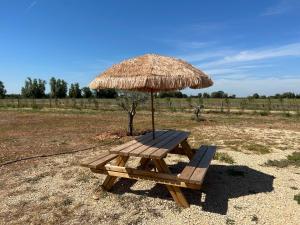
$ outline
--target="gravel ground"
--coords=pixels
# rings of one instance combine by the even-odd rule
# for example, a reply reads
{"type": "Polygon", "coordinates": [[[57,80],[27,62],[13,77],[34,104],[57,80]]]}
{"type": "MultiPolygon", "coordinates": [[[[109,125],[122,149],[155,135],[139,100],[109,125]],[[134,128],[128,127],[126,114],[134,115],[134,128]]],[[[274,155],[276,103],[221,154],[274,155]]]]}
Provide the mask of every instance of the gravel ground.
{"type": "MultiPolygon", "coordinates": [[[[191,204],[190,208],[184,209],[177,207],[164,186],[145,181],[134,181],[122,179],[117,182],[111,192],[102,191],[100,186],[105,176],[91,173],[88,169],[79,167],[78,162],[87,156],[97,155],[103,148],[73,155],[54,157],[31,162],[31,168],[24,162],[24,171],[15,171],[13,165],[2,169],[0,181],[0,195],[2,202],[0,209],[0,224],[55,224],[59,223],[68,224],[201,224],[299,224],[300,207],[292,197],[300,191],[295,188],[300,188],[300,173],[299,168],[292,167],[282,168],[267,167],[262,165],[269,159],[280,159],[294,151],[292,150],[278,150],[268,154],[250,154],[240,151],[231,151],[225,148],[219,147],[219,151],[227,152],[236,162],[231,165],[214,160],[206,177],[202,191],[185,190],[184,193],[191,204]],[[101,196],[97,201],[92,197],[96,193],[101,196]]],[[[299,139],[299,133],[292,131],[280,132],[276,130],[268,133],[274,137],[299,139]]],[[[183,156],[171,156],[167,157],[167,162],[172,165],[173,170],[179,170],[180,166],[176,165],[177,161],[187,161],[183,156]]],[[[252,131],[257,134],[258,130],[249,129],[244,132],[251,134],[252,131]]],[[[261,134],[267,136],[262,129],[261,134]]]]}

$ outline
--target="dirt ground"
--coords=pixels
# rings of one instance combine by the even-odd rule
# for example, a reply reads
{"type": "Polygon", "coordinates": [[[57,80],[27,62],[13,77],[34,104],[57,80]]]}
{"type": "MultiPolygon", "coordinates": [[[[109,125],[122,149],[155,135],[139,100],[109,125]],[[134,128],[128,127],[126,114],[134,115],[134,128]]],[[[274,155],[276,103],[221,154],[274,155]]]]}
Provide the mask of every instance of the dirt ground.
{"type": "MultiPolygon", "coordinates": [[[[281,115],[259,116],[261,115],[215,114],[211,113],[203,115],[206,120],[199,122],[191,119],[191,113],[160,113],[156,117],[157,128],[166,128],[190,131],[189,142],[192,147],[196,148],[203,144],[218,145],[218,152],[229,154],[234,162],[230,164],[219,160],[213,160],[201,191],[183,190],[190,204],[191,208],[183,209],[177,206],[164,186],[148,181],[119,180],[110,192],[102,191],[101,184],[104,179],[103,175],[94,174],[87,169],[79,166],[80,160],[94,156],[114,146],[132,139],[126,136],[126,114],[118,111],[32,111],[0,110],[0,164],[26,157],[67,152],[95,146],[95,148],[73,153],[20,161],[0,166],[0,224],[173,224],[299,224],[300,206],[293,197],[300,192],[300,168],[292,166],[281,168],[264,165],[269,160],[280,160],[293,153],[300,151],[300,119],[293,116],[287,117],[281,115]],[[95,193],[101,196],[98,200],[93,198],[95,193]]],[[[138,112],[135,121],[136,133],[144,133],[151,125],[149,112],[138,112]]],[[[182,156],[171,155],[165,159],[173,171],[180,172],[188,160],[182,156]]]]}

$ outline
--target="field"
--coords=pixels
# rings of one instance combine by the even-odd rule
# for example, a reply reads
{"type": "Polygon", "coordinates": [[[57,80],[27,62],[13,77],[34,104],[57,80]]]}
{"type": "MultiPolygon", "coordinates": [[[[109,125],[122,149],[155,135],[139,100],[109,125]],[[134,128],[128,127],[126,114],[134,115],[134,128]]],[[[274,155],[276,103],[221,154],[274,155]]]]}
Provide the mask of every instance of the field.
{"type": "MultiPolygon", "coordinates": [[[[296,200],[300,193],[300,180],[299,159],[296,154],[300,153],[300,117],[278,114],[262,115],[255,113],[227,113],[207,112],[203,114],[203,121],[192,120],[192,111],[179,109],[170,110],[160,102],[156,114],[157,129],[169,128],[191,131],[189,142],[193,148],[197,148],[202,144],[218,145],[218,153],[213,161],[205,180],[203,190],[199,191],[184,190],[188,200],[192,203],[190,208],[183,209],[176,206],[164,186],[145,181],[134,182],[122,179],[117,182],[111,192],[102,191],[100,186],[105,176],[92,174],[88,169],[78,166],[80,160],[96,155],[114,146],[132,139],[126,135],[127,115],[108,100],[99,100],[98,110],[92,109],[98,105],[92,102],[89,107],[71,107],[73,99],[69,99],[69,105],[56,108],[52,101],[47,107],[21,108],[11,105],[1,106],[0,111],[0,224],[178,224],[299,224],[300,206],[296,200]],[[93,198],[95,193],[100,194],[100,199],[93,198]]],[[[151,127],[150,114],[142,106],[135,117],[135,134],[143,133],[151,127]]],[[[168,156],[167,160],[174,170],[180,170],[180,166],[176,163],[179,158],[186,163],[187,159],[180,156],[168,156]]],[[[80,102],[89,100],[78,100],[78,106],[82,106],[80,102]]],[[[181,104],[189,104],[183,98],[181,104]]],[[[37,100],[35,104],[41,104],[37,100]]]]}
{"type": "MultiPolygon", "coordinates": [[[[254,111],[267,113],[272,112],[278,112],[287,113],[291,112],[300,114],[300,99],[250,99],[246,98],[230,99],[218,99],[206,98],[199,100],[199,98],[167,98],[159,99],[159,98],[155,100],[155,106],[157,111],[169,111],[173,112],[178,111],[189,111],[199,104],[203,104],[206,110],[220,112],[236,112],[243,113],[249,111],[254,111]]],[[[105,110],[118,110],[117,101],[116,99],[96,99],[92,98],[88,99],[70,99],[0,99],[0,107],[5,108],[9,107],[12,108],[50,108],[73,109],[82,109],[105,110]]],[[[140,105],[139,109],[149,109],[150,103],[146,102],[140,105]]]]}

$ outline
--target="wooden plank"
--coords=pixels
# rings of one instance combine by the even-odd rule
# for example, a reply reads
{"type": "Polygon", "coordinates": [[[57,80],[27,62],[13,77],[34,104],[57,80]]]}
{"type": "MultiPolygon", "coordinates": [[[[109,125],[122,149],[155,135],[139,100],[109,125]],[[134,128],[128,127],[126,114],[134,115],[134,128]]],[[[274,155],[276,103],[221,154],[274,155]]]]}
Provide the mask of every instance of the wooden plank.
{"type": "MultiPolygon", "coordinates": [[[[130,152],[141,146],[147,146],[148,144],[149,143],[153,141],[153,139],[152,135],[147,136],[145,139],[141,140],[143,141],[138,141],[138,142],[130,146],[129,146],[126,148],[119,151],[118,154],[128,156],[130,152]]],[[[163,135],[167,133],[167,131],[157,131],[156,134],[157,137],[161,137],[159,136],[163,135]]]]}
{"type": "Polygon", "coordinates": [[[95,173],[106,174],[110,176],[117,177],[121,177],[131,179],[142,180],[146,180],[153,181],[158,183],[181,187],[186,188],[192,189],[199,190],[201,189],[201,185],[195,184],[189,184],[179,180],[178,179],[176,175],[174,175],[163,173],[159,173],[151,171],[140,170],[132,168],[123,167],[108,165],[104,165],[106,166],[99,169],[90,169],[95,173]]]}
{"type": "Polygon", "coordinates": [[[97,169],[98,168],[102,167],[108,162],[114,159],[119,155],[111,153],[110,154],[105,156],[105,157],[100,158],[100,159],[95,161],[91,163],[90,163],[88,167],[91,168],[97,169]]]}
{"type": "Polygon", "coordinates": [[[183,170],[179,177],[182,180],[189,181],[189,180],[193,173],[196,168],[206,152],[207,148],[207,146],[201,146],[196,152],[193,158],[189,163],[183,170]]]}
{"type": "Polygon", "coordinates": [[[88,167],[89,169],[89,165],[97,160],[98,160],[110,154],[109,152],[103,152],[103,153],[97,156],[96,156],[92,159],[85,160],[81,162],[80,161],[80,165],[84,167],[88,167]]]}
{"type": "Polygon", "coordinates": [[[173,136],[172,135],[177,132],[175,131],[169,131],[160,136],[156,136],[156,138],[151,140],[149,143],[144,144],[130,152],[130,155],[137,156],[141,156],[141,153],[150,148],[151,147],[157,147],[155,146],[164,140],[166,140],[169,136],[173,136]]]}
{"type": "Polygon", "coordinates": [[[143,157],[150,158],[152,153],[153,153],[159,149],[159,148],[163,146],[167,143],[171,141],[175,138],[181,134],[181,132],[177,131],[173,131],[170,136],[166,137],[166,138],[155,145],[147,149],[139,154],[140,157],[143,157]]]}
{"type": "Polygon", "coordinates": [[[204,156],[200,162],[199,163],[197,167],[194,171],[191,177],[189,182],[195,183],[199,183],[199,181],[202,181],[207,171],[211,161],[213,158],[216,151],[216,146],[208,146],[207,150],[204,156]]]}
{"type": "MultiPolygon", "coordinates": [[[[103,188],[108,191],[109,190],[110,190],[118,177],[116,176],[114,176],[108,175],[105,179],[102,185],[103,188]]],[[[129,157],[127,156],[118,156],[116,164],[118,166],[125,166],[126,162],[127,162],[129,157]]],[[[93,170],[92,168],[91,170],[93,170]]]]}
{"type": "Polygon", "coordinates": [[[155,151],[151,153],[150,158],[155,158],[157,159],[162,158],[166,156],[168,152],[175,148],[177,146],[185,139],[188,137],[189,133],[185,132],[181,132],[180,135],[176,136],[175,138],[168,142],[160,146],[160,148],[155,151]]]}
{"type": "Polygon", "coordinates": [[[149,132],[145,134],[140,136],[133,140],[125,143],[121,145],[115,147],[110,150],[111,153],[117,153],[122,150],[141,141],[142,141],[147,138],[150,137],[152,137],[152,133],[150,132],[149,132]]]}

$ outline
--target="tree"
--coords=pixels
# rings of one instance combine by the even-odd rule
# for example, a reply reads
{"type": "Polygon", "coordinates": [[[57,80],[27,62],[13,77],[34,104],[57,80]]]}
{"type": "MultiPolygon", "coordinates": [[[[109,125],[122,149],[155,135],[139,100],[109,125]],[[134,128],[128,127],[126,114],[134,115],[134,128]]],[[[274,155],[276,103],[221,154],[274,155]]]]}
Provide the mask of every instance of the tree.
{"type": "Polygon", "coordinates": [[[133,134],[133,123],[134,117],[136,114],[136,110],[139,104],[145,102],[148,98],[148,96],[147,95],[142,93],[133,92],[125,91],[127,92],[122,92],[119,98],[118,99],[118,104],[123,110],[127,112],[128,116],[128,133],[131,137],[133,134]]]}
{"type": "Polygon", "coordinates": [[[0,81],[0,98],[4,98],[6,94],[6,90],[4,85],[2,81],[0,81]]]}
{"type": "Polygon", "coordinates": [[[257,93],[255,93],[251,96],[255,99],[261,98],[260,97],[258,93],[257,93]]]}
{"type": "Polygon", "coordinates": [[[101,89],[93,91],[95,92],[95,96],[98,98],[117,98],[118,96],[118,94],[115,89],[101,89]]]}
{"type": "Polygon", "coordinates": [[[25,85],[23,86],[21,90],[22,96],[29,98],[40,98],[45,97],[45,89],[46,81],[39,79],[32,79],[28,77],[25,81],[25,85]]]}
{"type": "Polygon", "coordinates": [[[79,83],[73,83],[75,84],[71,84],[69,91],[69,97],[74,98],[80,98],[82,97],[81,93],[81,89],[80,88],[79,83]]]}
{"type": "Polygon", "coordinates": [[[91,89],[89,87],[86,87],[82,88],[83,97],[85,98],[89,98],[93,96],[91,89]]]}
{"type": "Polygon", "coordinates": [[[172,91],[170,92],[160,92],[158,96],[161,98],[187,98],[188,96],[179,91],[172,91]]]}
{"type": "Polygon", "coordinates": [[[211,98],[227,98],[228,96],[228,94],[226,93],[223,92],[225,91],[219,91],[215,92],[212,92],[211,94],[211,98]]]}
{"type": "Polygon", "coordinates": [[[67,82],[62,79],[58,79],[56,80],[53,76],[50,80],[50,96],[53,98],[65,98],[67,95],[67,82]]]}
{"type": "Polygon", "coordinates": [[[281,95],[283,99],[284,98],[295,98],[296,96],[294,93],[290,92],[286,92],[281,95]]]}
{"type": "Polygon", "coordinates": [[[210,94],[209,94],[205,92],[204,94],[203,92],[203,98],[210,98],[210,94]]]}

